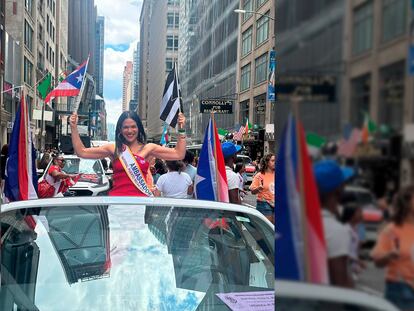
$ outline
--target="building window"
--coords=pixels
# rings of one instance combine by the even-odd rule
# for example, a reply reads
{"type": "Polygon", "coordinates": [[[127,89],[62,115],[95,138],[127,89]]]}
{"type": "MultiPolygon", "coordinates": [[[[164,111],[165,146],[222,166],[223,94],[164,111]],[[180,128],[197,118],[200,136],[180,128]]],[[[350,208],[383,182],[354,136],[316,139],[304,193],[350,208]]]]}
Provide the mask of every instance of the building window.
{"type": "Polygon", "coordinates": [[[24,82],[25,82],[31,86],[32,86],[33,79],[32,74],[33,69],[33,65],[25,56],[24,61],[24,82]]]}
{"type": "Polygon", "coordinates": [[[255,59],[255,84],[258,84],[262,82],[267,80],[267,53],[266,53],[259,57],[255,59]]]}
{"type": "Polygon", "coordinates": [[[353,33],[353,54],[357,54],[372,48],[373,30],[373,5],[371,0],[365,4],[361,6],[354,10],[353,33]]]}
{"type": "Polygon", "coordinates": [[[260,8],[267,0],[256,0],[256,9],[260,8]]]}
{"type": "Polygon", "coordinates": [[[173,58],[166,58],[166,71],[169,72],[172,70],[174,63],[173,58]]]}
{"type": "Polygon", "coordinates": [[[252,48],[252,27],[249,27],[242,35],[242,56],[244,56],[251,52],[252,48]]]}
{"type": "Polygon", "coordinates": [[[175,13],[175,28],[179,28],[179,13],[175,13]]]}
{"type": "Polygon", "coordinates": [[[174,26],[174,13],[167,13],[167,28],[173,28],[174,26]]]}
{"type": "Polygon", "coordinates": [[[242,123],[243,124],[249,116],[249,100],[247,100],[240,103],[240,114],[239,112],[240,119],[240,123],[242,123]]]}
{"type": "Polygon", "coordinates": [[[362,112],[369,112],[370,102],[370,93],[371,89],[370,87],[371,75],[364,75],[364,76],[356,78],[351,81],[351,123],[355,126],[359,127],[362,126],[364,116],[362,112]]]}
{"type": "Polygon", "coordinates": [[[242,67],[241,71],[240,88],[240,92],[242,92],[250,88],[250,81],[251,71],[251,67],[250,62],[249,64],[243,67],[242,67]]]}
{"type": "Polygon", "coordinates": [[[167,50],[170,51],[178,51],[178,36],[170,35],[168,35],[167,38],[167,50]]]}
{"type": "Polygon", "coordinates": [[[403,61],[386,67],[380,70],[380,106],[378,110],[380,113],[379,117],[380,123],[390,126],[393,130],[401,130],[403,122],[404,92],[405,68],[405,62],[403,61]]]}
{"type": "Polygon", "coordinates": [[[27,21],[25,21],[24,34],[24,41],[26,48],[33,52],[33,31],[31,27],[27,21]]]}
{"type": "Polygon", "coordinates": [[[27,11],[31,16],[33,13],[32,8],[33,10],[33,1],[31,0],[25,0],[25,7],[27,11]]]}
{"type": "Polygon", "coordinates": [[[406,19],[407,13],[406,9],[407,1],[403,0],[384,0],[382,10],[383,14],[382,25],[382,41],[385,42],[398,36],[405,33],[406,29],[406,19]]]}
{"type": "MultiPolygon", "coordinates": [[[[265,16],[264,16],[257,20],[256,37],[256,46],[260,45],[262,43],[268,39],[269,31],[269,18],[265,16]]],[[[268,15],[270,13],[268,12],[264,15],[268,15]]]]}
{"type": "MultiPolygon", "coordinates": [[[[244,0],[243,9],[247,11],[253,11],[253,0],[244,0]]],[[[250,18],[252,15],[252,13],[247,13],[243,14],[243,22],[250,18]]]]}

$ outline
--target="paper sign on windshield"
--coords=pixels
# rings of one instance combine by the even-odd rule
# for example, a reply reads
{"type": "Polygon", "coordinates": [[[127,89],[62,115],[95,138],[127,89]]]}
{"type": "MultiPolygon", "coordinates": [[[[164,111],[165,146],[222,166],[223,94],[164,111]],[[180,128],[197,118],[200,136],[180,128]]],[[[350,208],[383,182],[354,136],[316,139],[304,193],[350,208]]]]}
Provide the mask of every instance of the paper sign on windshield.
{"type": "Polygon", "coordinates": [[[227,293],[223,293],[215,294],[233,311],[275,311],[274,291],[258,291],[256,292],[249,292],[227,293]]]}

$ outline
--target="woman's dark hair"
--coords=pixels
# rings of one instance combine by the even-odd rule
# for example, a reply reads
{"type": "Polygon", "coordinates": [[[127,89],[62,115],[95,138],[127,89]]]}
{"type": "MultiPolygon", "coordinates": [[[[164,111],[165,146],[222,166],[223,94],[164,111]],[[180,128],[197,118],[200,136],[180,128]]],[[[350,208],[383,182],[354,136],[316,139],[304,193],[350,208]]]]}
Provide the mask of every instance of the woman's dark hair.
{"type": "Polygon", "coordinates": [[[174,160],[175,161],[166,161],[166,165],[169,171],[176,171],[180,173],[181,172],[184,170],[184,163],[182,161],[178,161],[174,160]]]}
{"type": "Polygon", "coordinates": [[[349,203],[344,206],[344,207],[341,218],[342,223],[347,224],[345,223],[349,223],[354,216],[356,212],[360,209],[360,206],[354,203],[349,203]]]}
{"type": "Polygon", "coordinates": [[[1,155],[7,156],[8,154],[8,144],[4,144],[6,145],[3,145],[1,151],[1,155]]]}
{"type": "Polygon", "coordinates": [[[236,162],[235,167],[234,169],[235,173],[239,173],[244,166],[245,166],[244,163],[239,161],[240,162],[236,162]]]}
{"type": "Polygon", "coordinates": [[[155,158],[155,162],[154,166],[158,174],[159,173],[161,175],[165,174],[166,172],[165,164],[164,164],[163,160],[157,158],[156,160],[155,158]]]}
{"type": "Polygon", "coordinates": [[[274,156],[274,154],[272,153],[268,153],[261,159],[260,164],[260,171],[263,175],[268,168],[268,164],[272,156],[274,156]]]}
{"type": "Polygon", "coordinates": [[[392,219],[395,224],[399,226],[403,224],[407,217],[410,213],[412,208],[411,203],[412,205],[412,201],[414,194],[414,185],[411,185],[406,187],[401,190],[394,196],[393,205],[393,215],[392,219]]]}
{"type": "Polygon", "coordinates": [[[125,140],[122,134],[122,126],[124,121],[129,118],[136,122],[138,129],[137,141],[143,144],[147,143],[146,142],[146,136],[142,122],[140,118],[136,112],[134,111],[126,111],[122,113],[117,122],[115,136],[115,158],[119,157],[118,156],[122,151],[123,144],[125,144],[125,140]]]}
{"type": "Polygon", "coordinates": [[[194,154],[190,151],[186,150],[185,156],[183,160],[185,162],[183,163],[192,164],[194,160],[194,154]]]}

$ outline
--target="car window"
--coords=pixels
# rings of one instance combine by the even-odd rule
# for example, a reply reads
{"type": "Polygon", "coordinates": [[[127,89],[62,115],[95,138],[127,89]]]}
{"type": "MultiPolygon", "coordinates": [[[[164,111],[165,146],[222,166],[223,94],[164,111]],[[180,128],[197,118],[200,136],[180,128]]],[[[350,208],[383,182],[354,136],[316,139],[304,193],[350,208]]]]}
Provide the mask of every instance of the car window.
{"type": "Polygon", "coordinates": [[[185,208],[177,206],[86,205],[82,206],[55,206],[51,208],[40,207],[29,211],[14,211],[2,214],[1,274],[0,310],[9,311],[20,309],[35,310],[35,306],[40,310],[199,310],[204,309],[227,310],[226,306],[217,298],[216,293],[231,292],[251,292],[274,289],[274,232],[258,217],[243,213],[218,210],[185,208]],[[34,211],[37,215],[27,215],[34,211]]]}
{"type": "Polygon", "coordinates": [[[63,171],[69,174],[76,174],[80,173],[85,174],[103,174],[102,165],[99,160],[82,159],[76,158],[67,158],[64,166],[63,171]]]}
{"type": "Polygon", "coordinates": [[[319,300],[303,299],[299,297],[292,298],[278,297],[276,292],[276,303],[278,311],[288,311],[292,310],[299,311],[329,311],[333,310],[338,311],[378,311],[379,309],[370,308],[356,304],[335,302],[319,300]]]}
{"type": "Polygon", "coordinates": [[[375,203],[373,196],[368,192],[358,192],[357,194],[356,192],[357,201],[362,205],[372,204],[375,203]]]}

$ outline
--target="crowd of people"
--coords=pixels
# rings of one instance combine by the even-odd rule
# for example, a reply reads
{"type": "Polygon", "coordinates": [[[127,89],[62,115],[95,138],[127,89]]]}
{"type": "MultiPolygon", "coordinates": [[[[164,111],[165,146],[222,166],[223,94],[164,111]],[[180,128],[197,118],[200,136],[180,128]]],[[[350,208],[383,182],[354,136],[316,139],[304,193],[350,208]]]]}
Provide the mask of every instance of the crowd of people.
{"type": "MultiPolygon", "coordinates": [[[[349,182],[355,174],[353,169],[339,166],[337,162],[330,160],[324,160],[314,164],[314,174],[318,189],[322,211],[322,217],[327,250],[328,270],[330,284],[343,287],[354,288],[359,274],[366,266],[365,262],[361,260],[361,244],[363,236],[360,229],[362,224],[362,208],[354,203],[343,206],[341,204],[341,198],[345,184],[349,182]]],[[[400,190],[394,197],[389,217],[385,218],[385,224],[379,231],[376,243],[370,253],[370,257],[378,268],[386,268],[385,279],[385,291],[384,296],[402,310],[414,310],[414,186],[410,186],[400,190]]]]}

